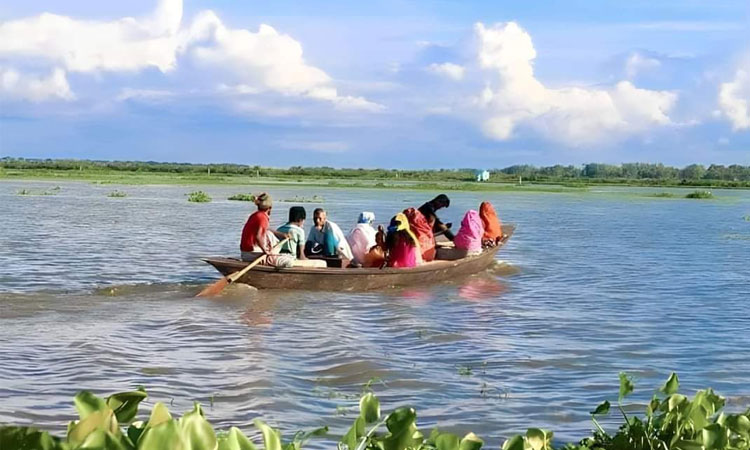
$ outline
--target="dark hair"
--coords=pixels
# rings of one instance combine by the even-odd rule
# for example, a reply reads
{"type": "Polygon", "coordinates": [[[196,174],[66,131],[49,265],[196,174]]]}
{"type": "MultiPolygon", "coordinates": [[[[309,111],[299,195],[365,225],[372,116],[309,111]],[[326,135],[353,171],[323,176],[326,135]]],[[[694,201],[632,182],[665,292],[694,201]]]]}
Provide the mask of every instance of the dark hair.
{"type": "Polygon", "coordinates": [[[289,209],[289,222],[297,222],[301,220],[306,220],[306,210],[301,206],[294,206],[289,209]]]}
{"type": "Polygon", "coordinates": [[[450,200],[447,195],[443,194],[442,193],[429,202],[433,205],[434,209],[439,209],[445,207],[449,207],[450,205],[450,200]]]}
{"type": "Polygon", "coordinates": [[[324,213],[326,212],[325,209],[321,208],[316,208],[314,211],[313,216],[317,216],[320,213],[324,213]]]}

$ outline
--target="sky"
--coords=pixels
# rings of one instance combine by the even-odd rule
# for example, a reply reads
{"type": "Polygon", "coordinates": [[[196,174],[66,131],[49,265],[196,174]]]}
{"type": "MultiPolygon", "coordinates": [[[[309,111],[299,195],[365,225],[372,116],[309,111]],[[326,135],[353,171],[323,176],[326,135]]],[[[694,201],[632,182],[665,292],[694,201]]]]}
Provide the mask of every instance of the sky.
{"type": "Polygon", "coordinates": [[[681,167],[691,163],[750,164],[750,4],[747,0],[517,1],[327,1],[133,0],[126,2],[7,0],[0,4],[0,156],[193,162],[225,162],[277,167],[304,166],[415,168],[491,168],[522,164],[544,165],[589,163],[658,162],[681,167]]]}

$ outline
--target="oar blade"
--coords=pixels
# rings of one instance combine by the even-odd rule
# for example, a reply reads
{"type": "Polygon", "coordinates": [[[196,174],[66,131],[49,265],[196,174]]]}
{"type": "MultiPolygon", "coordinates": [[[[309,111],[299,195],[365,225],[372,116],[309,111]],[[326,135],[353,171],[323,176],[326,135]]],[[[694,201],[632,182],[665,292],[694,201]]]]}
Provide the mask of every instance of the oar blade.
{"type": "Polygon", "coordinates": [[[208,297],[217,295],[223,291],[229,283],[226,277],[222,277],[221,279],[205,288],[196,295],[196,297],[208,297]]]}

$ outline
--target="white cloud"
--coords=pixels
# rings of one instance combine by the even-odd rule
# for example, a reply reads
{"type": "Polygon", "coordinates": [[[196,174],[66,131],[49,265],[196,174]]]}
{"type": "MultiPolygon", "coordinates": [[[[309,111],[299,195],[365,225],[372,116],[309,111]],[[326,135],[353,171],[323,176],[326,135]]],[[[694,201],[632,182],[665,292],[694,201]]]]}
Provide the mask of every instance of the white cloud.
{"type": "Polygon", "coordinates": [[[0,97],[8,98],[14,100],[26,100],[34,102],[41,102],[47,100],[73,100],[75,97],[69,86],[64,69],[57,68],[47,77],[39,77],[20,73],[13,69],[0,69],[0,97]]]}
{"type": "Polygon", "coordinates": [[[733,81],[722,83],[719,88],[718,102],[721,114],[730,120],[735,131],[739,130],[750,129],[750,64],[746,64],[745,67],[741,67],[736,70],[733,81]]]}
{"type": "Polygon", "coordinates": [[[465,71],[464,67],[453,63],[446,62],[441,64],[434,63],[428,66],[429,71],[439,75],[444,76],[450,79],[458,81],[463,79],[465,71]]]}
{"type": "MultiPolygon", "coordinates": [[[[383,106],[360,97],[340,95],[331,77],[322,70],[304,61],[302,43],[268,25],[261,24],[257,32],[227,27],[213,11],[201,11],[188,26],[182,27],[183,0],[160,0],[154,12],[140,19],[128,17],[113,21],[88,21],[47,13],[34,17],[0,23],[0,57],[27,61],[31,56],[73,72],[95,72],[99,71],[132,72],[154,66],[164,73],[179,68],[187,71],[196,67],[206,73],[201,73],[203,79],[211,79],[213,87],[223,91],[232,90],[245,96],[271,91],[287,96],[298,96],[332,103],[338,109],[372,111],[382,110],[383,106]],[[183,58],[189,58],[195,65],[183,64],[183,58]]],[[[139,90],[133,87],[131,94],[139,90]]]]}
{"type": "Polygon", "coordinates": [[[527,125],[540,131],[552,140],[557,140],[573,146],[585,145],[645,131],[653,127],[670,124],[669,112],[676,101],[677,95],[671,92],[640,89],[628,81],[622,81],[608,89],[573,87],[550,89],[534,77],[533,64],[536,54],[530,35],[514,22],[487,27],[480,23],[476,24],[475,30],[479,43],[478,59],[481,67],[493,71],[497,78],[481,92],[475,103],[483,114],[482,129],[487,136],[499,140],[509,140],[519,125],[527,125]]]}
{"type": "Polygon", "coordinates": [[[177,94],[173,92],[165,90],[143,89],[124,88],[116,98],[117,101],[139,100],[149,102],[160,102],[172,98],[177,94]]]}
{"type": "Polygon", "coordinates": [[[161,0],[156,10],[152,15],[142,19],[127,17],[111,22],[86,21],[49,13],[44,13],[39,16],[0,23],[0,56],[38,57],[63,66],[69,71],[88,72],[100,70],[113,71],[133,71],[156,66],[162,73],[175,67],[177,35],[182,16],[182,0],[161,0]]]}
{"type": "Polygon", "coordinates": [[[639,73],[657,68],[661,66],[661,62],[657,59],[646,56],[634,51],[627,59],[625,63],[625,71],[628,78],[631,79],[638,75],[639,73]]]}
{"type": "Polygon", "coordinates": [[[340,141],[285,141],[278,143],[282,148],[292,150],[307,150],[320,153],[325,153],[334,154],[343,153],[349,150],[350,146],[348,143],[340,141]]]}

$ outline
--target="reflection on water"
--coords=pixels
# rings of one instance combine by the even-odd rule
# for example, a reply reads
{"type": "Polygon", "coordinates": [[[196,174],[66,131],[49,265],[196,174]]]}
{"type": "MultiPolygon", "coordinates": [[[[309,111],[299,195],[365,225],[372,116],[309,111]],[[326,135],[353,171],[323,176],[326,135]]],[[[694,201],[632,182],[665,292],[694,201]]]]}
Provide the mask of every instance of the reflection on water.
{"type": "MultiPolygon", "coordinates": [[[[407,403],[417,407],[421,427],[438,426],[456,432],[475,431],[493,446],[503,437],[534,425],[552,429],[563,439],[574,439],[591,428],[587,411],[606,398],[617,398],[617,372],[624,369],[637,376],[635,401],[645,402],[672,369],[678,371],[687,392],[710,385],[729,398],[729,408],[744,409],[750,397],[750,319],[747,309],[750,247],[746,240],[726,238],[750,234],[750,223],[741,219],[750,208],[748,192],[720,192],[718,201],[698,202],[620,196],[608,193],[586,195],[454,193],[444,220],[459,223],[463,211],[489,197],[504,221],[518,223],[517,233],[497,257],[503,260],[484,273],[434,286],[361,293],[262,291],[236,284],[214,299],[194,299],[202,284],[217,280],[218,274],[200,261],[199,256],[236,254],[238,236],[251,205],[221,200],[247,187],[201,187],[217,200],[208,204],[187,204],[184,195],[191,187],[125,186],[126,199],[106,198],[113,188],[66,182],[54,197],[15,196],[16,189],[44,189],[44,183],[0,182],[0,422],[34,423],[63,434],[66,420],[74,418],[71,397],[83,387],[101,395],[145,385],[151,396],[147,404],[165,400],[178,415],[190,409],[194,400],[202,402],[212,423],[221,428],[235,425],[252,434],[251,419],[261,416],[288,434],[328,423],[339,436],[351,423],[362,386],[373,379],[385,411],[407,403]]],[[[268,189],[277,198],[322,194],[330,216],[347,230],[361,210],[371,210],[384,222],[410,198],[415,205],[434,192],[268,189]]],[[[278,202],[272,223],[281,223],[287,204],[278,202]]],[[[310,443],[312,448],[326,448],[326,441],[310,443]]]]}

